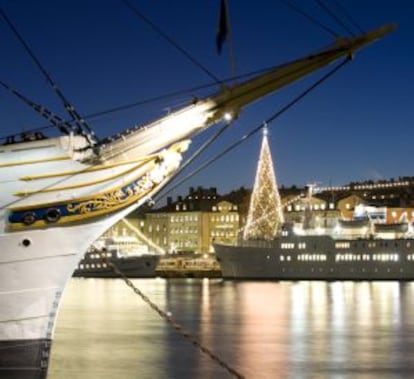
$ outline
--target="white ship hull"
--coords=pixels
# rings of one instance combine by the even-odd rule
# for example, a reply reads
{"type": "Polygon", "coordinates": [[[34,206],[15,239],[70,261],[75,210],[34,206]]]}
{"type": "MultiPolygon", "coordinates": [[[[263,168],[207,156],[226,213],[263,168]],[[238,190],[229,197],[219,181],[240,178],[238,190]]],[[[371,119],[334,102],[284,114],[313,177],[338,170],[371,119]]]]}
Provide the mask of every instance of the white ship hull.
{"type": "Polygon", "coordinates": [[[375,239],[333,239],[328,236],[303,236],[295,238],[282,238],[272,241],[247,241],[238,246],[223,245],[215,244],[215,251],[221,267],[223,277],[229,279],[297,280],[414,280],[414,238],[404,238],[387,240],[375,239]]]}
{"type": "Polygon", "coordinates": [[[0,235],[1,254],[0,259],[1,275],[0,312],[0,377],[21,378],[42,378],[46,373],[50,347],[54,329],[54,322],[57,314],[61,296],[67,282],[72,275],[74,269],[88,247],[106,230],[125,215],[129,213],[132,209],[126,209],[121,212],[91,223],[37,230],[7,234],[0,235]],[[30,240],[30,246],[24,246],[24,240],[30,240]]]}

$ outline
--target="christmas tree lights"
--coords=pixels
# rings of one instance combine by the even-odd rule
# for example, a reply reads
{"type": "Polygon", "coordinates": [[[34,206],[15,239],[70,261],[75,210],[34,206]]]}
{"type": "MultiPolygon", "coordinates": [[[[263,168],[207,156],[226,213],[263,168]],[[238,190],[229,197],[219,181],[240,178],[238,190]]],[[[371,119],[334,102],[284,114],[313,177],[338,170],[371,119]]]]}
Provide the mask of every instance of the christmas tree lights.
{"type": "Polygon", "coordinates": [[[253,191],[251,196],[246,225],[243,234],[243,239],[247,240],[256,239],[263,239],[267,240],[272,239],[276,236],[280,227],[284,220],[280,196],[277,185],[275,173],[268,141],[267,128],[264,128],[263,137],[253,191]]]}

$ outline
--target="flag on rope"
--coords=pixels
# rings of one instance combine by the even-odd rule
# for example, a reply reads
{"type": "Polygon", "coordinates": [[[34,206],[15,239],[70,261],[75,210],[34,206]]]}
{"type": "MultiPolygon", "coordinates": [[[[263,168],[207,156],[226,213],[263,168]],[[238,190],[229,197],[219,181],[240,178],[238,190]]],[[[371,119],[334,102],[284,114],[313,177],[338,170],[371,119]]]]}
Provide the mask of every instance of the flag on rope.
{"type": "Polygon", "coordinates": [[[226,0],[221,0],[220,9],[216,38],[216,45],[218,54],[220,54],[221,53],[223,44],[227,38],[228,34],[228,30],[227,9],[225,1],[226,0]]]}

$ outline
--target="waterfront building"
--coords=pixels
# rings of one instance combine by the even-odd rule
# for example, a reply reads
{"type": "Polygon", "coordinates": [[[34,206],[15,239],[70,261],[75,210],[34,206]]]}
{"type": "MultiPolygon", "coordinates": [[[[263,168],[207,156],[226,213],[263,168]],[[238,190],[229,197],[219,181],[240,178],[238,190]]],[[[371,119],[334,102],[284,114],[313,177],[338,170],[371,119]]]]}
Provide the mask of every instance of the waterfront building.
{"type": "Polygon", "coordinates": [[[221,198],[214,187],[207,189],[200,187],[196,189],[190,188],[189,193],[186,197],[178,196],[177,200],[173,202],[172,198],[168,198],[165,206],[145,213],[144,234],[168,253],[181,253],[186,252],[199,254],[212,253],[212,241],[231,243],[236,241],[240,229],[238,207],[234,204],[221,198]]]}
{"type": "MultiPolygon", "coordinates": [[[[216,188],[191,187],[187,196],[178,196],[176,200],[168,197],[166,205],[156,209],[147,208],[141,212],[131,214],[127,219],[133,226],[164,251],[172,253],[184,252],[207,253],[212,251],[212,241],[227,243],[236,242],[246,223],[251,190],[242,187],[222,196],[218,194],[216,188]]],[[[404,220],[414,222],[414,178],[406,177],[375,182],[371,181],[355,182],[342,186],[315,188],[312,196],[308,197],[308,188],[293,186],[289,187],[281,186],[279,189],[285,221],[289,223],[302,223],[308,211],[312,212],[313,226],[329,229],[336,227],[338,218],[351,219],[361,205],[370,212],[370,217],[385,223],[394,223],[404,220]]],[[[126,236],[132,233],[125,223],[119,222],[106,233],[109,236],[126,236]]]]}

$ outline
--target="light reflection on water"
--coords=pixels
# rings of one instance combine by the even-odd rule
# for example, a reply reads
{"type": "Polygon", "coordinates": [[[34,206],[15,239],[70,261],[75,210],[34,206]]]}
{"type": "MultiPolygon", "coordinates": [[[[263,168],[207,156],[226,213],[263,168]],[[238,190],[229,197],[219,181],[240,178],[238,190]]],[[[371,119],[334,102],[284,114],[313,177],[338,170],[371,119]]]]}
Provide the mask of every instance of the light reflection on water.
{"type": "MultiPolygon", "coordinates": [[[[401,378],[414,377],[414,364],[411,355],[414,351],[414,282],[271,282],[182,279],[167,280],[159,279],[140,279],[133,282],[163,310],[171,312],[174,319],[222,359],[247,378],[401,378]]],[[[120,280],[102,279],[72,279],[65,293],[57,324],[48,379],[94,379],[219,378],[231,378],[225,370],[203,354],[174,330],[120,280]]]]}

